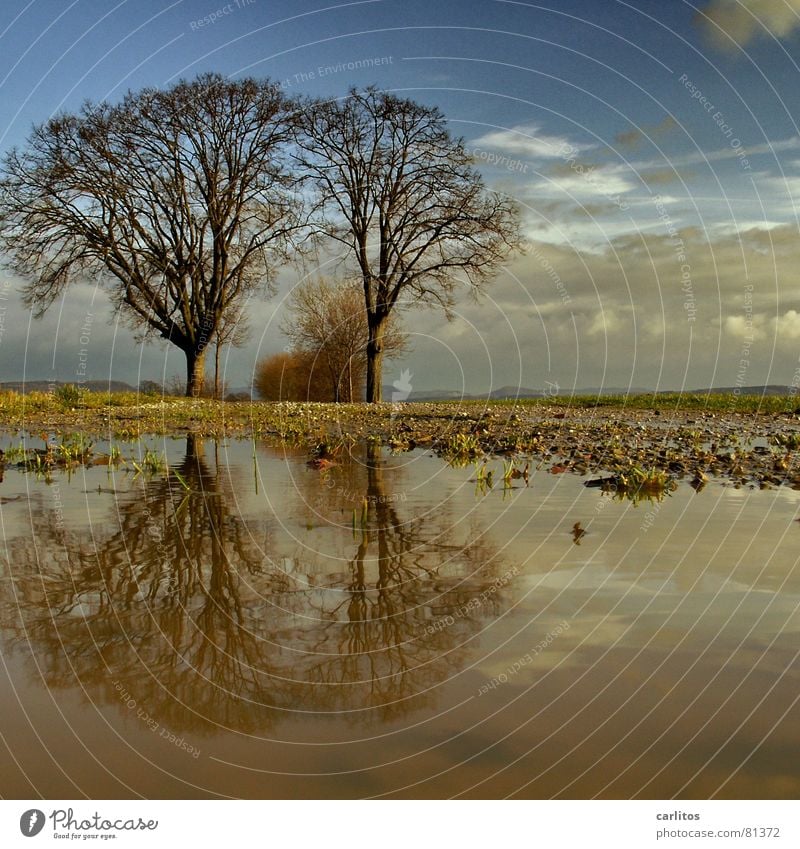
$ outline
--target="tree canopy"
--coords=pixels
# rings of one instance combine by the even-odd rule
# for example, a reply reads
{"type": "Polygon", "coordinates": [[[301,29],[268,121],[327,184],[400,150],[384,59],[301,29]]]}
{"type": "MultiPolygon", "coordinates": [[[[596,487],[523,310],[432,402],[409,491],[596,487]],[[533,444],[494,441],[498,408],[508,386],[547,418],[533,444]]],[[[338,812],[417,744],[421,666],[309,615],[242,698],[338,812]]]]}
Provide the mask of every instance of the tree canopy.
{"type": "Polygon", "coordinates": [[[13,269],[26,278],[25,298],[41,314],[74,279],[84,276],[100,279],[114,304],[138,331],[154,333],[182,349],[187,360],[187,394],[195,394],[202,384],[205,350],[216,334],[221,321],[251,290],[269,285],[276,264],[286,259],[290,239],[302,223],[292,175],[286,167],[285,147],[291,137],[295,111],[278,86],[267,80],[228,81],[218,74],[205,74],[192,81],[182,81],[166,90],[148,89],[128,94],[120,104],[86,103],[77,114],[62,114],[35,128],[25,147],[6,155],[0,187],[0,243],[13,269]]]}

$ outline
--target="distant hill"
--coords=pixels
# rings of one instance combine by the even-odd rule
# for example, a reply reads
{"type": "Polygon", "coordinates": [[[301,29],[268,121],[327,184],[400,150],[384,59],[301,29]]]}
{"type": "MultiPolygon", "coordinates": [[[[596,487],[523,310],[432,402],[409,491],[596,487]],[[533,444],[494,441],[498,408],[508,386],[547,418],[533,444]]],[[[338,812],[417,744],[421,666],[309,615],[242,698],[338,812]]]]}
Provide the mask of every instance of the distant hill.
{"type": "Polygon", "coordinates": [[[798,388],[784,385],[767,385],[765,386],[731,387],[724,387],[709,389],[702,389],[692,390],[684,394],[706,394],[710,392],[717,393],[736,393],[742,395],[764,395],[769,396],[797,394],[798,388]]]}
{"type": "MultiPolygon", "coordinates": [[[[15,391],[21,394],[32,392],[42,392],[47,393],[51,387],[56,388],[69,384],[69,381],[28,380],[30,381],[0,381],[0,390],[15,391]]],[[[87,381],[75,384],[86,390],[93,392],[135,392],[136,388],[125,382],[116,380],[108,381],[101,381],[87,381]]]]}
{"type": "MultiPolygon", "coordinates": [[[[717,393],[770,396],[797,393],[797,389],[784,385],[767,385],[761,386],[708,388],[685,390],[665,390],[655,393],[654,390],[643,387],[586,387],[573,390],[561,387],[557,392],[560,397],[579,396],[640,395],[655,394],[665,396],[681,394],[688,395],[701,395],[711,393],[717,393]]],[[[492,400],[542,398],[554,393],[525,387],[505,386],[487,393],[470,394],[451,390],[429,390],[411,391],[405,401],[492,400]]],[[[392,385],[384,385],[383,390],[383,399],[390,402],[395,391],[392,385]]]]}
{"type": "MultiPolygon", "coordinates": [[[[419,401],[454,400],[494,400],[540,398],[545,397],[553,393],[526,387],[519,387],[508,385],[485,393],[464,393],[453,390],[429,390],[411,391],[405,400],[410,402],[419,401]]],[[[606,387],[602,388],[586,388],[573,391],[563,388],[558,391],[558,395],[611,395],[646,394],[652,391],[641,387],[622,388],[618,387],[606,387]]],[[[383,388],[383,400],[391,401],[395,388],[386,384],[383,388]]]]}
{"type": "Polygon", "coordinates": [[[226,394],[228,395],[247,396],[248,398],[252,396],[253,400],[259,400],[259,394],[257,390],[251,386],[233,386],[231,387],[226,387],[226,394]]]}

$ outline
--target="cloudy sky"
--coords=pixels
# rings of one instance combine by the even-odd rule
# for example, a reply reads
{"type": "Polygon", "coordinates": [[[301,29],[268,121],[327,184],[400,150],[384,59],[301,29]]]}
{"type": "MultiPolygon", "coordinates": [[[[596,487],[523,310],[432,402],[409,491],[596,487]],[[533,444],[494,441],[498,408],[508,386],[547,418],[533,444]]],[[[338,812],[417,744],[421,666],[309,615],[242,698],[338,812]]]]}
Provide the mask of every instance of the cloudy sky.
{"type": "MultiPolygon", "coordinates": [[[[449,323],[436,311],[413,311],[404,319],[413,339],[413,352],[388,369],[390,379],[408,367],[415,389],[447,388],[475,392],[507,386],[688,388],[800,382],[800,238],[796,206],[800,184],[800,0],[714,0],[694,4],[677,0],[565,0],[543,5],[509,0],[378,0],[338,3],[279,0],[25,0],[0,5],[0,150],[24,143],[31,126],[86,100],[117,99],[126,91],[215,70],[232,77],[269,76],[296,93],[334,95],[370,83],[443,108],[454,134],[464,138],[489,186],[517,198],[523,210],[526,253],[510,259],[479,302],[463,301],[449,323]]],[[[90,325],[86,377],[135,381],[182,373],[182,355],[157,344],[139,345],[90,282],[75,284],[43,320],[33,320],[16,295],[18,281],[6,272],[0,279],[0,379],[75,379],[85,328],[90,325]]],[[[274,299],[248,304],[252,341],[223,355],[229,386],[249,386],[255,361],[286,346],[278,326],[283,300],[298,274],[286,268],[274,299]]]]}

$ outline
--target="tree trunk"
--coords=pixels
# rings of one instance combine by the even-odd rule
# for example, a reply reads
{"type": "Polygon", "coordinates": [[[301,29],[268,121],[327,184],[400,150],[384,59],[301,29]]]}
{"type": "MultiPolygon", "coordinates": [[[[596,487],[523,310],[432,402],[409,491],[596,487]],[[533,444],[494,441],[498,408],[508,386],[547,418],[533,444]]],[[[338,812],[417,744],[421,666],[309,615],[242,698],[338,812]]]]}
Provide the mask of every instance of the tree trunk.
{"type": "Polygon", "coordinates": [[[199,397],[203,389],[205,374],[205,349],[199,353],[192,350],[186,351],[187,371],[186,397],[199,397]]]}
{"type": "Polygon", "coordinates": [[[369,333],[367,347],[367,377],[366,400],[370,403],[378,403],[382,401],[382,373],[383,343],[386,321],[386,317],[374,318],[369,316],[369,333]]]}
{"type": "Polygon", "coordinates": [[[221,400],[220,394],[219,375],[220,345],[219,339],[218,339],[215,346],[215,367],[214,390],[214,396],[216,400],[221,400]]]}
{"type": "Polygon", "coordinates": [[[352,367],[352,354],[348,359],[348,363],[347,367],[348,371],[348,402],[352,403],[354,401],[353,392],[352,367]]]}
{"type": "Polygon", "coordinates": [[[373,512],[375,529],[378,545],[378,579],[375,587],[382,593],[390,586],[391,561],[390,536],[392,528],[389,499],[386,497],[383,474],[382,450],[380,446],[372,442],[367,444],[367,494],[365,498],[369,510],[373,512]]]}

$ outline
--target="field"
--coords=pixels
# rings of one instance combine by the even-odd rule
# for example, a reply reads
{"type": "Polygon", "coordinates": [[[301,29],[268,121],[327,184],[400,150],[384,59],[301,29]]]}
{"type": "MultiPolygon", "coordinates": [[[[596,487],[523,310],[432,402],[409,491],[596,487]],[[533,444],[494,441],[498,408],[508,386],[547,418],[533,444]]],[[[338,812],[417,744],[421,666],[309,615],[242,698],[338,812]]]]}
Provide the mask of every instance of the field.
{"type": "Polygon", "coordinates": [[[437,420],[486,412],[508,417],[516,410],[547,417],[555,412],[585,413],[599,410],[625,413],[645,411],[668,417],[693,412],[712,414],[771,415],[800,413],[800,402],[794,395],[678,394],[657,394],[590,396],[556,396],[542,399],[472,400],[373,405],[359,404],[339,405],[319,403],[240,401],[232,402],[143,395],[135,393],[89,393],[69,386],[54,393],[34,392],[25,395],[0,391],[0,427],[62,427],[74,425],[78,420],[88,430],[131,427],[138,432],[163,433],[190,427],[207,435],[220,435],[234,431],[247,435],[264,428],[277,430],[289,418],[295,425],[305,420],[305,430],[311,435],[326,423],[345,422],[356,425],[363,436],[373,427],[376,433],[385,432],[387,423],[398,423],[421,416],[428,416],[437,420]]]}

